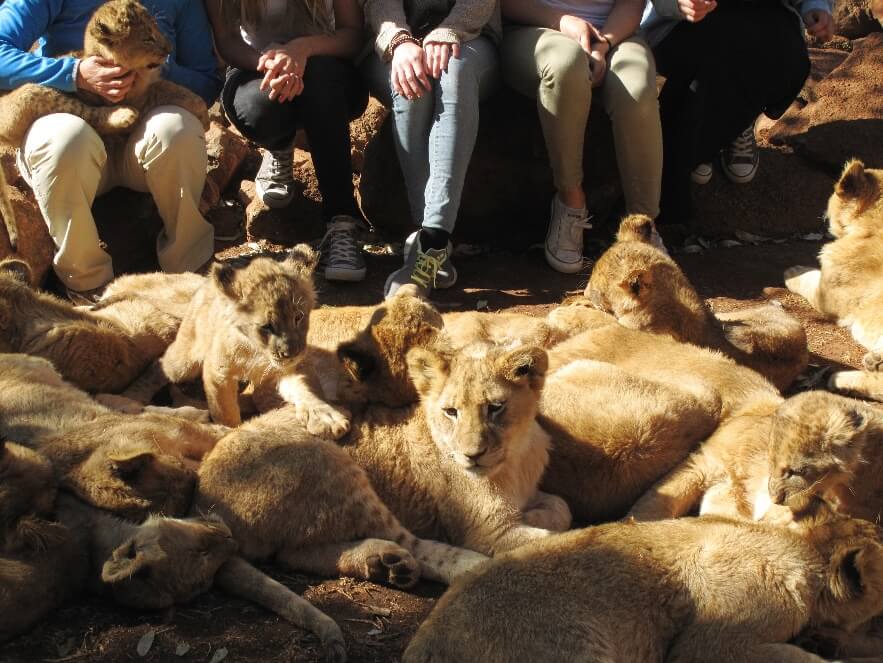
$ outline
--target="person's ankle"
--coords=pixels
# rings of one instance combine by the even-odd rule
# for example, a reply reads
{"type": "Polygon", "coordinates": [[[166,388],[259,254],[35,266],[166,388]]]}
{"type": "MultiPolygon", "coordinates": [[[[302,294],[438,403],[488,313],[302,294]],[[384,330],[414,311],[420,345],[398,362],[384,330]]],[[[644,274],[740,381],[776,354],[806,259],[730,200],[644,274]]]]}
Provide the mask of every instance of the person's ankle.
{"type": "Polygon", "coordinates": [[[424,251],[432,249],[437,250],[445,249],[449,243],[450,233],[444,230],[435,228],[422,228],[420,231],[420,246],[424,251]]]}
{"type": "Polygon", "coordinates": [[[580,188],[576,189],[561,189],[557,192],[558,200],[566,207],[572,209],[583,209],[587,207],[587,200],[584,191],[580,188]]]}

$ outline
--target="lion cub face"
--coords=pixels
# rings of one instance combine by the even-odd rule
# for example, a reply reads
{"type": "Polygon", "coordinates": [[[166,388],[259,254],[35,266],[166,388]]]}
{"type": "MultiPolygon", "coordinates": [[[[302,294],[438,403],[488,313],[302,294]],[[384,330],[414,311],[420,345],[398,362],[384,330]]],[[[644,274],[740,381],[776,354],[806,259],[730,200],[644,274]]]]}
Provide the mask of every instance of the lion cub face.
{"type": "Polygon", "coordinates": [[[270,258],[258,257],[246,262],[244,267],[229,263],[218,264],[213,267],[210,277],[220,296],[225,299],[234,311],[234,318],[231,322],[259,353],[280,368],[297,361],[305,351],[309,321],[309,314],[315,305],[315,293],[312,280],[312,273],[317,262],[317,255],[309,246],[302,244],[293,248],[286,260],[279,262],[270,258]]]}
{"type": "Polygon", "coordinates": [[[846,165],[840,179],[837,183],[828,203],[827,214],[831,234],[838,238],[851,234],[876,234],[883,223],[883,170],[866,169],[861,161],[851,160],[846,165]]]}
{"type": "Polygon", "coordinates": [[[775,504],[799,505],[812,496],[821,496],[836,486],[848,482],[857,466],[861,462],[869,420],[873,413],[868,407],[856,401],[829,393],[817,391],[800,394],[785,401],[774,416],[769,454],[769,494],[775,504]]]}
{"type": "Polygon", "coordinates": [[[145,7],[135,0],[110,0],[98,8],[87,25],[84,40],[84,55],[96,55],[105,58],[135,73],[135,80],[127,98],[139,98],[149,86],[160,78],[161,68],[172,49],[170,43],[160,31],[154,18],[145,7]]]}
{"type": "Polygon", "coordinates": [[[137,528],[134,535],[117,548],[103,565],[102,580],[110,586],[116,600],[127,606],[144,609],[163,609],[176,603],[189,601],[210,588],[217,570],[236,552],[237,546],[228,527],[217,517],[178,520],[153,516],[137,528]]]}
{"type": "Polygon", "coordinates": [[[548,362],[545,350],[530,346],[509,350],[479,342],[453,351],[446,348],[413,348],[407,356],[410,375],[419,394],[434,441],[441,451],[469,472],[479,476],[491,476],[503,465],[513,441],[525,438],[522,434],[533,421],[548,362]]]}

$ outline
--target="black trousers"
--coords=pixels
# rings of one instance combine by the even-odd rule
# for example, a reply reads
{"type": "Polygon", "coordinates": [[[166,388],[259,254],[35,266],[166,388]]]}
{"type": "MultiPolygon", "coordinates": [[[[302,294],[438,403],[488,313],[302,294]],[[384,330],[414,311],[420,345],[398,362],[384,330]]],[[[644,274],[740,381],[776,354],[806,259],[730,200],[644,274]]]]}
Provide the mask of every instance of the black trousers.
{"type": "Polygon", "coordinates": [[[801,25],[796,15],[784,8],[778,0],[719,0],[718,8],[698,23],[680,22],[654,50],[658,71],[667,78],[659,98],[664,150],[660,222],[684,223],[691,215],[690,190],[690,171],[699,163],[708,162],[762,113],[776,119],[783,113],[798,94],[810,70],[810,63],[801,25]]]}
{"type": "Polygon", "coordinates": [[[335,215],[345,214],[361,218],[353,191],[350,149],[349,121],[361,115],[366,108],[368,95],[355,66],[348,60],[330,56],[314,56],[309,58],[303,76],[304,88],[302,93],[292,101],[281,103],[269,100],[267,92],[259,89],[263,73],[232,68],[228,70],[222,98],[225,111],[233,125],[246,137],[268,150],[282,150],[291,148],[297,128],[303,128],[307,136],[323,202],[323,216],[327,222],[335,215]]]}

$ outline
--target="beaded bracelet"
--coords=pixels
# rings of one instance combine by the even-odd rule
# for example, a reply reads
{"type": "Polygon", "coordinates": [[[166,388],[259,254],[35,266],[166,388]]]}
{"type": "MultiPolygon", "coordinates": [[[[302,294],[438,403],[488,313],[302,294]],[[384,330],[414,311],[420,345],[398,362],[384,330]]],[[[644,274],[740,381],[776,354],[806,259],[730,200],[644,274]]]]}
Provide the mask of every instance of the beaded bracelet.
{"type": "Polygon", "coordinates": [[[395,48],[404,43],[413,43],[419,46],[421,45],[421,41],[414,37],[407,30],[402,30],[395,34],[390,41],[387,50],[388,55],[391,58],[395,48]]]}

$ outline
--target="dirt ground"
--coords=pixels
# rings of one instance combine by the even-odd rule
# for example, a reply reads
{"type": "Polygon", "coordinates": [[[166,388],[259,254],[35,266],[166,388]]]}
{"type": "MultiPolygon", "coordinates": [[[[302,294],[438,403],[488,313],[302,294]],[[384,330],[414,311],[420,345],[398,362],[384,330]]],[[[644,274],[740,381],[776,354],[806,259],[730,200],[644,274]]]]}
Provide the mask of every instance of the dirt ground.
{"type": "MultiPolygon", "coordinates": [[[[94,597],[59,610],[30,633],[0,648],[0,661],[7,663],[81,661],[238,661],[314,661],[318,658],[317,640],[264,610],[213,590],[190,605],[155,614],[130,611],[94,597]],[[152,631],[156,637],[144,658],[137,653],[138,642],[152,631]]],[[[782,289],[781,271],[793,264],[813,264],[821,243],[795,240],[784,243],[711,249],[703,253],[676,256],[690,278],[715,310],[732,310],[767,300],[776,300],[803,322],[808,333],[812,364],[798,390],[823,377],[822,367],[858,366],[863,352],[844,330],[820,318],[803,300],[782,289]]],[[[414,591],[404,592],[350,579],[327,580],[269,569],[272,575],[306,597],[341,624],[351,661],[378,663],[397,661],[409,639],[443,590],[441,586],[422,581],[414,591]]],[[[506,253],[456,257],[461,282],[451,290],[438,293],[436,300],[442,310],[510,310],[541,316],[569,295],[579,294],[585,284],[587,275],[569,276],[553,273],[546,265],[540,248],[518,254],[506,253]]],[[[325,305],[376,303],[381,297],[385,276],[399,264],[400,257],[370,255],[368,281],[346,286],[320,283],[320,299],[325,305]]]]}

